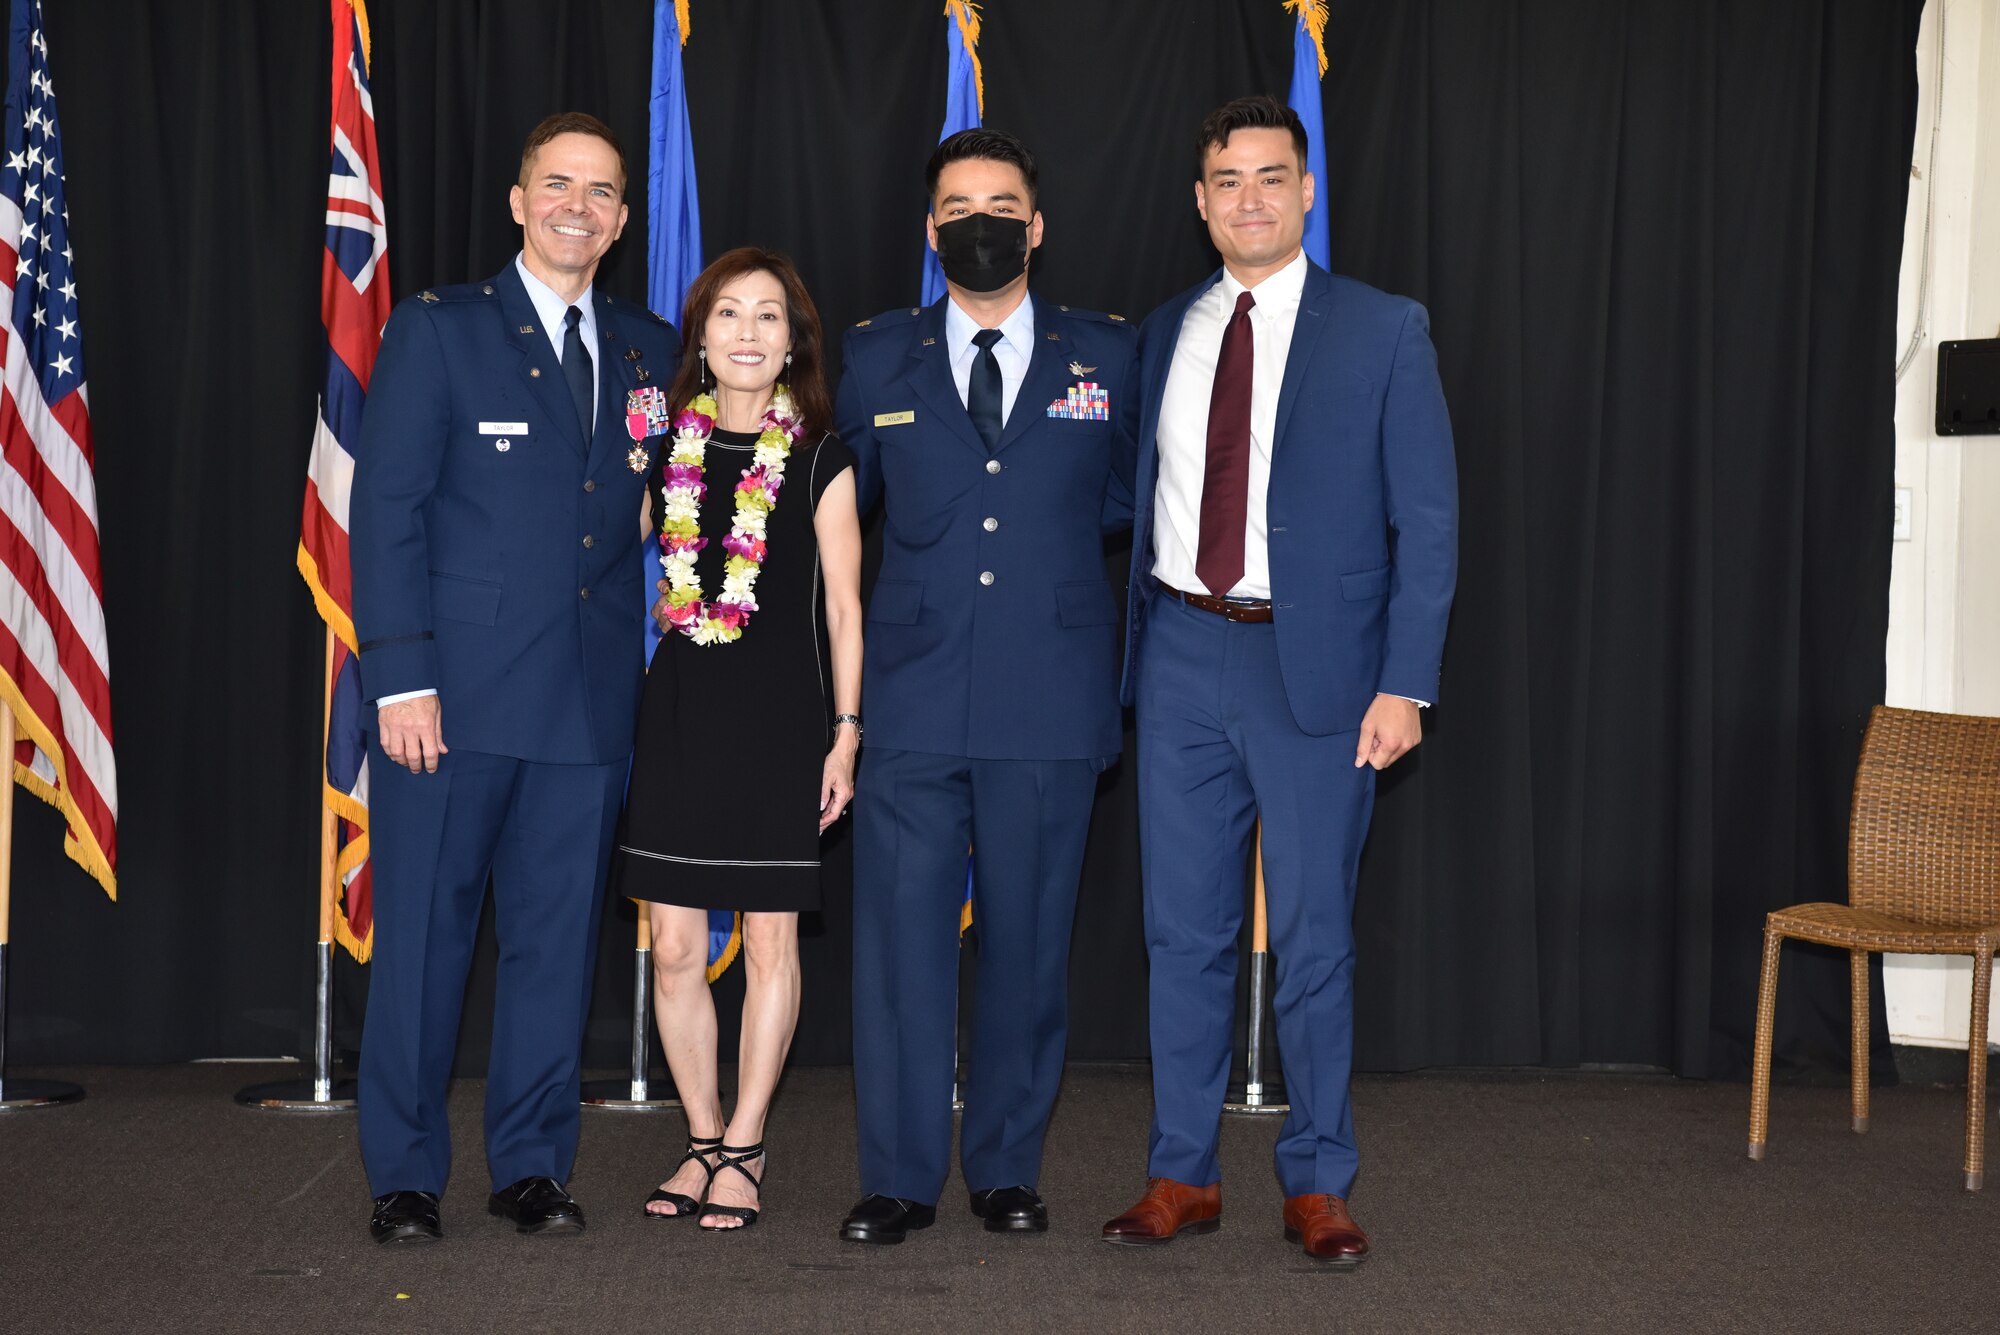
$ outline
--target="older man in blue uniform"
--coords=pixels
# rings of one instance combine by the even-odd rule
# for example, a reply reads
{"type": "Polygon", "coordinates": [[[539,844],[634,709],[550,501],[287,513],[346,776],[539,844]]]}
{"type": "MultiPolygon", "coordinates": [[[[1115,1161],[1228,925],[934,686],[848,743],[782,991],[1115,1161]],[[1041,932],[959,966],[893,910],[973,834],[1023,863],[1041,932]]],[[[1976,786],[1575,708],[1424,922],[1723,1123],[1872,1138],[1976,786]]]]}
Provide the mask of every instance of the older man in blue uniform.
{"type": "Polygon", "coordinates": [[[855,817],[854,1040],[863,1196],[841,1225],[847,1240],[893,1244],[931,1223],[950,1168],[959,922],[968,844],[972,848],[979,987],[960,1158],[972,1210],[990,1231],[1044,1231],[1048,1220],[1038,1187],[1043,1139],[1064,1062],[1069,941],[1096,777],[1119,753],[1117,604],[1105,573],[1101,530],[1129,523],[1137,340],[1121,319],[1058,306],[1028,292],[1028,258],[1042,236],[1033,157],[1014,136],[976,128],[945,139],[929,162],[930,232],[949,290],[935,305],[867,319],[847,334],[838,429],[855,454],[861,508],[883,502],[883,564],[869,604],[863,698],[868,727],[855,817]]]}
{"type": "Polygon", "coordinates": [[[594,118],[568,112],[545,120],[528,138],[510,205],[523,230],[523,251],[491,281],[421,293],[392,315],[373,376],[353,490],[352,559],[363,687],[377,707],[370,742],[377,935],[359,1078],[360,1145],[375,1201],[369,1229],[376,1242],[434,1241],[451,1159],[445,1096],[474,936],[490,876],[500,951],[484,1128],[494,1212],[526,1232],[577,1233],[584,1217],[565,1189],[578,1139],[580,1051],[602,887],[632,741],[643,669],[632,609],[642,596],[638,540],[644,463],[626,429],[628,394],[671,377],[679,341],[665,321],[593,291],[594,272],[626,221],[624,158],[610,130],[594,118]]]}

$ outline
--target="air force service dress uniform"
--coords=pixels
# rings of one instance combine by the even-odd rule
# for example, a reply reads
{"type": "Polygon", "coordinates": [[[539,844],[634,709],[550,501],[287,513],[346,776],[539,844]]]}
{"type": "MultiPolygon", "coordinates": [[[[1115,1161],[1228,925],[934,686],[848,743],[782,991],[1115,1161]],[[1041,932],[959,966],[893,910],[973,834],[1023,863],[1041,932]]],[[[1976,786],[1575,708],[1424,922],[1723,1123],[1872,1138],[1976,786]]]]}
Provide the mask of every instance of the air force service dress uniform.
{"type": "Polygon", "coordinates": [[[836,427],[856,455],[859,508],[883,501],[883,559],[868,605],[863,694],[867,728],[855,810],[854,1037],[862,1191],[935,1204],[950,1170],[960,919],[968,845],[972,847],[979,992],[960,1150],[964,1181],[972,1192],[1038,1184],[1043,1137],[1064,1062],[1069,941],[1096,777],[1122,748],[1117,672],[1119,608],[1106,575],[1101,532],[1129,524],[1137,384],[1135,332],[1118,317],[1069,309],[1030,296],[1005,324],[1008,401],[990,450],[961,390],[973,325],[944,298],[928,308],[892,311],[848,331],[836,427]]]}
{"type": "MultiPolygon", "coordinates": [[[[531,1176],[568,1180],[578,1136],[580,1048],[605,871],[632,742],[644,668],[634,610],[643,603],[638,520],[644,477],[627,465],[626,395],[646,381],[664,385],[679,353],[675,331],[645,310],[587,292],[578,305],[594,378],[594,422],[586,429],[543,314],[517,260],[487,283],[437,289],[402,302],[388,323],[371,387],[353,489],[352,560],[363,688],[370,701],[436,690],[447,752],[432,775],[389,762],[370,718],[371,838],[378,926],[360,1071],[358,1132],[373,1194],[410,1189],[442,1194],[451,1162],[445,1096],[476,925],[491,873],[500,949],[484,1132],[494,1189],[531,1176]]],[[[540,301],[563,319],[561,299],[538,283],[540,301]]]]}

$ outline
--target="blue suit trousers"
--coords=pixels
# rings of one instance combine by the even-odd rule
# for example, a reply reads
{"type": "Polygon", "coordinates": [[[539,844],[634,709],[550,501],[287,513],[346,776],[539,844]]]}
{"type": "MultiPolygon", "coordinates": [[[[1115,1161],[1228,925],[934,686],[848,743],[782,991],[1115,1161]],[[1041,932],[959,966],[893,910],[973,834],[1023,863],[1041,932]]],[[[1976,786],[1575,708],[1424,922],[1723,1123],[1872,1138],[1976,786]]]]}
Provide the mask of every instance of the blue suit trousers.
{"type": "Polygon", "coordinates": [[[1167,597],[1154,596],[1139,653],[1135,698],[1145,927],[1150,965],[1150,1024],[1155,1102],[1148,1172],[1197,1186],[1219,1182],[1219,1119],[1232,1052],[1237,951],[1253,822],[1261,819],[1268,919],[1277,980],[1273,1003],[1290,1108],[1276,1144],[1276,1172],[1287,1196],[1323,1192],[1347,1196],[1358,1164],[1348,1091],[1353,1045],[1353,909],[1358,861],[1374,799],[1375,770],[1353,766],[1359,729],[1314,737],[1300,729],[1287,702],[1274,625],[1235,623],[1167,597]]]}
{"type": "Polygon", "coordinates": [[[449,1176],[451,1151],[446,1099],[471,956],[490,873],[500,950],[486,1097],[485,1142],[495,1190],[532,1175],[568,1180],[578,1141],[581,1040],[590,993],[603,887],[627,766],[625,759],[609,765],[544,764],[458,749],[445,754],[435,774],[414,774],[390,761],[370,733],[371,851],[375,867],[375,943],[358,1087],[359,1137],[372,1195],[413,1189],[442,1195],[449,1176]]]}
{"type": "Polygon", "coordinates": [[[972,1191],[1038,1183],[1045,1130],[1060,1084],[1066,1044],[1068,960],[1080,873],[1100,764],[1087,760],[985,760],[870,747],[864,753],[855,818],[853,1024],[862,1191],[935,1204],[950,1171],[960,923],[968,844],[973,849],[974,929],[978,944],[977,991],[960,1151],[964,1184],[972,1191]]]}

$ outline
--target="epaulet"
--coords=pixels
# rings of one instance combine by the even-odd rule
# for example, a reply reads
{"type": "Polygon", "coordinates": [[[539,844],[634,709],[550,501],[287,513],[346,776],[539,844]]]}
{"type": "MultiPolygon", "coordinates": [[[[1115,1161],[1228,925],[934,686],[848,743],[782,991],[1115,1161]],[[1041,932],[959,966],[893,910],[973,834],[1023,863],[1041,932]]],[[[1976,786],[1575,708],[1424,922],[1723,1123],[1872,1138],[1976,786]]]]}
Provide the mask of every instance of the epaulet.
{"type": "Polygon", "coordinates": [[[459,284],[425,289],[416,294],[415,299],[427,305],[473,301],[490,300],[497,291],[491,283],[483,283],[459,284]]]}
{"type": "Polygon", "coordinates": [[[1120,325],[1129,325],[1123,315],[1100,312],[1067,306],[1059,306],[1058,310],[1067,316],[1096,322],[1120,325]]]}
{"type": "Polygon", "coordinates": [[[913,319],[922,313],[922,307],[896,308],[873,317],[856,322],[853,329],[873,331],[909,323],[913,319]]]}

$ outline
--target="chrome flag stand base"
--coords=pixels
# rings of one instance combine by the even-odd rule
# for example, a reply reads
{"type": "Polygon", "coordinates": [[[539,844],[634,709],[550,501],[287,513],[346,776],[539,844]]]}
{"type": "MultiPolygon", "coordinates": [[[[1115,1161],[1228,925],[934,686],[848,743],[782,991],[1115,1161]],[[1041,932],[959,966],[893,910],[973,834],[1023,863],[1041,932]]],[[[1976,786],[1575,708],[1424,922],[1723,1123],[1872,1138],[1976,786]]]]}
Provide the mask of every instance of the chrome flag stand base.
{"type": "Polygon", "coordinates": [[[330,1008],[332,984],[332,943],[323,941],[316,945],[317,959],[313,1077],[263,1083],[238,1090],[234,1100],[247,1107],[268,1111],[317,1113],[354,1111],[356,1107],[356,1085],[352,1079],[334,1080],[332,1073],[331,1020],[330,1008]]]}
{"type": "Polygon", "coordinates": [[[1247,1115],[1282,1114],[1290,1111],[1281,1077],[1266,1081],[1262,1075],[1262,1041],[1267,1002],[1265,982],[1268,964],[1268,952],[1257,950],[1250,954],[1250,987],[1246,1068],[1246,1081],[1241,1085],[1232,1085],[1225,1097],[1223,1110],[1226,1114],[1247,1115]]]}
{"type": "Polygon", "coordinates": [[[629,1079],[607,1078],[584,1081],[581,1088],[582,1106],[629,1112],[653,1112],[682,1106],[671,1086],[657,1093],[651,1088],[647,1071],[649,1043],[650,947],[642,946],[635,950],[634,982],[635,986],[632,1026],[631,1067],[629,1079]]]}
{"type": "Polygon", "coordinates": [[[72,1083],[35,1079],[11,1079],[6,1076],[6,1033],[7,943],[0,939],[0,1111],[12,1111],[74,1103],[84,1098],[84,1089],[72,1083]]]}

